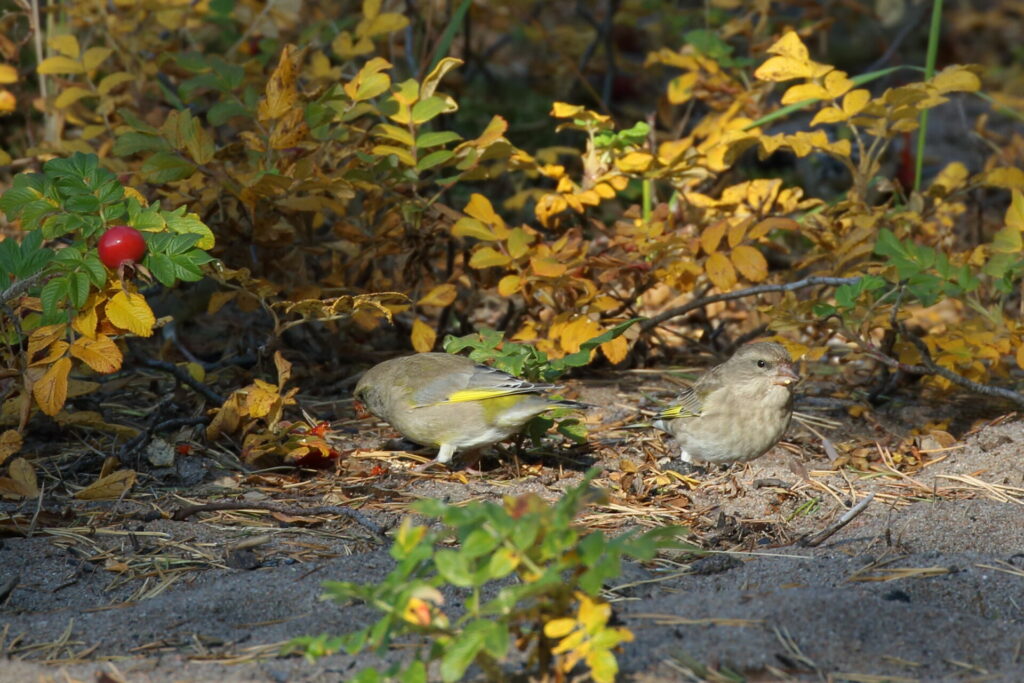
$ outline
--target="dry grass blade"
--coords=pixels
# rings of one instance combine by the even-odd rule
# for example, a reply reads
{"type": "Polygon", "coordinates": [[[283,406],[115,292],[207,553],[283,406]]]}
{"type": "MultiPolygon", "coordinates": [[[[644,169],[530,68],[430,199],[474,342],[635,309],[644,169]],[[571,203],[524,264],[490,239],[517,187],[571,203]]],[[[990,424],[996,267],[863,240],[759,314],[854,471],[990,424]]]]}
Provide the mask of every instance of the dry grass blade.
{"type": "Polygon", "coordinates": [[[1000,560],[997,560],[995,564],[983,564],[979,563],[975,564],[976,567],[994,570],[997,571],[1024,578],[1024,569],[1015,566],[1008,562],[1000,560]]]}
{"type": "Polygon", "coordinates": [[[816,663],[803,653],[796,641],[792,637],[786,628],[773,627],[773,631],[776,637],[785,648],[788,658],[808,669],[814,671],[820,670],[816,663]]]}
{"type": "Polygon", "coordinates": [[[830,680],[839,681],[847,681],[853,683],[918,683],[919,679],[887,675],[880,675],[853,673],[836,673],[830,675],[830,680]]]}
{"type": "Polygon", "coordinates": [[[964,483],[969,489],[982,491],[986,496],[998,502],[1012,503],[1024,506],[1024,488],[1014,487],[989,483],[969,475],[940,475],[936,477],[964,483]]]}
{"type": "Polygon", "coordinates": [[[884,582],[909,578],[928,578],[952,573],[952,569],[948,567],[935,566],[929,567],[886,567],[901,558],[895,557],[887,560],[882,560],[868,564],[855,572],[846,579],[850,582],[884,582]]]}

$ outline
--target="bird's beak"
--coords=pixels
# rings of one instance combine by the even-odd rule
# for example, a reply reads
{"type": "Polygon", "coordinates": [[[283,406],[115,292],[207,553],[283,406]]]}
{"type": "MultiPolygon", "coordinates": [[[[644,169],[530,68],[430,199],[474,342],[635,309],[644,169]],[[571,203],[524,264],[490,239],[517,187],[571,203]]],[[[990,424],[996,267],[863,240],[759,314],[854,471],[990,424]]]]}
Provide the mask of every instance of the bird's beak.
{"type": "Polygon", "coordinates": [[[786,386],[798,383],[801,379],[790,364],[782,364],[778,368],[774,382],[775,385],[786,386]]]}

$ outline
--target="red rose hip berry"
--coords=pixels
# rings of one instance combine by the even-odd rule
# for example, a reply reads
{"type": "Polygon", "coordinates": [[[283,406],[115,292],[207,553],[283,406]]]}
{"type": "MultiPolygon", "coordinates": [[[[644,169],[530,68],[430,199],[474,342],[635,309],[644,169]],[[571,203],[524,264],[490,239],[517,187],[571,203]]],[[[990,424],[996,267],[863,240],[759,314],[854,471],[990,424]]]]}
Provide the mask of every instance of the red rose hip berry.
{"type": "Polygon", "coordinates": [[[98,254],[101,261],[105,266],[113,270],[126,263],[133,264],[140,262],[145,254],[146,246],[144,239],[139,231],[129,226],[112,226],[101,237],[98,244],[98,254]]]}

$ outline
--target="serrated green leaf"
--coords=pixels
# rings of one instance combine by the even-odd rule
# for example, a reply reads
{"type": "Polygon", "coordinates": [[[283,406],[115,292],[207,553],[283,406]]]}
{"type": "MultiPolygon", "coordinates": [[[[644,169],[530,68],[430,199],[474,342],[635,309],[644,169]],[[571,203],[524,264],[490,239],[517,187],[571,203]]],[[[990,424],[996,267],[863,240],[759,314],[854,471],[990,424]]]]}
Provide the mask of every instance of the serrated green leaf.
{"type": "Polygon", "coordinates": [[[68,281],[67,276],[62,275],[53,278],[43,286],[40,296],[40,299],[43,306],[44,313],[52,315],[58,312],[58,304],[67,297],[68,291],[68,281]]]}
{"type": "Polygon", "coordinates": [[[149,269],[161,284],[167,287],[172,287],[176,281],[176,273],[175,264],[171,261],[170,257],[163,253],[150,251],[146,255],[144,262],[145,267],[149,269]]]}

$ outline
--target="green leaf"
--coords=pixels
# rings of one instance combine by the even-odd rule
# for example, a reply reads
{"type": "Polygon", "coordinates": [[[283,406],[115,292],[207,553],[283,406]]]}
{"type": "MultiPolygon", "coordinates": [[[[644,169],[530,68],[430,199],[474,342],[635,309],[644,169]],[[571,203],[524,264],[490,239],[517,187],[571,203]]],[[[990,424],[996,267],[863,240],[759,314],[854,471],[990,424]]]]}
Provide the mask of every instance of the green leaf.
{"type": "Polygon", "coordinates": [[[44,312],[51,315],[57,313],[59,303],[67,297],[69,284],[67,276],[62,275],[52,279],[43,286],[40,297],[44,312]]]}
{"type": "Polygon", "coordinates": [[[415,144],[417,148],[424,149],[445,144],[449,142],[457,141],[463,138],[459,135],[451,131],[435,131],[433,132],[427,132],[422,134],[416,138],[415,144]]]}
{"type": "Polygon", "coordinates": [[[419,101],[412,107],[411,114],[413,123],[420,125],[431,120],[440,114],[448,110],[450,106],[447,99],[437,95],[433,95],[423,100],[419,101]]]}
{"type": "Polygon", "coordinates": [[[175,267],[169,256],[163,253],[148,252],[144,259],[144,264],[163,285],[167,287],[172,287],[176,281],[175,267]]]}
{"type": "Polygon", "coordinates": [[[485,529],[475,529],[469,535],[462,544],[462,553],[465,557],[470,559],[482,556],[490,552],[496,548],[500,540],[485,529]]]}
{"type": "Polygon", "coordinates": [[[142,171],[148,182],[160,184],[184,179],[189,177],[196,171],[196,165],[173,152],[167,152],[157,152],[146,159],[142,165],[142,171]]]}
{"type": "Polygon", "coordinates": [[[207,113],[207,120],[210,125],[219,126],[228,122],[231,118],[238,117],[253,118],[253,113],[240,102],[232,101],[222,101],[212,106],[207,113]]]}
{"type": "Polygon", "coordinates": [[[417,172],[423,172],[446,162],[454,156],[454,152],[450,150],[437,150],[425,156],[417,161],[416,168],[417,172]]]}
{"type": "Polygon", "coordinates": [[[471,622],[464,632],[456,637],[447,647],[442,658],[440,670],[442,680],[446,683],[452,683],[460,680],[477,655],[484,646],[485,634],[480,628],[471,628],[475,622],[471,622]]]}
{"type": "Polygon", "coordinates": [[[123,157],[132,155],[141,152],[169,152],[171,148],[166,140],[156,135],[136,132],[127,132],[119,136],[115,142],[112,151],[115,156],[123,157]]]}
{"type": "Polygon", "coordinates": [[[460,587],[471,587],[474,582],[468,564],[467,558],[457,551],[449,550],[440,550],[435,555],[435,563],[439,573],[447,582],[460,587]]]}

